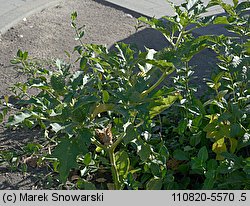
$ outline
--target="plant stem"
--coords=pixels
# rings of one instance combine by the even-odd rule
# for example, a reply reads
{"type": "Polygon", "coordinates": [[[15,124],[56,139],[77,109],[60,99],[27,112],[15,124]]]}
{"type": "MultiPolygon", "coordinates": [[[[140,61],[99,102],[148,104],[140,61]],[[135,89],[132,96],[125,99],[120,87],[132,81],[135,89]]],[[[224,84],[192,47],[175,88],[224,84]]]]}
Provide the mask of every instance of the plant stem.
{"type": "Polygon", "coordinates": [[[103,149],[108,153],[110,161],[111,167],[112,176],[114,183],[115,190],[117,190],[121,189],[121,183],[119,179],[119,174],[116,166],[115,157],[115,150],[118,145],[119,145],[122,140],[124,136],[125,135],[121,135],[110,147],[107,147],[98,142],[97,140],[93,139],[92,138],[92,143],[99,147],[103,149]]]}
{"type": "Polygon", "coordinates": [[[168,75],[172,73],[172,72],[176,69],[172,68],[171,69],[163,73],[156,83],[154,84],[148,89],[142,92],[142,97],[144,97],[150,93],[151,92],[163,82],[168,75]]]}
{"type": "Polygon", "coordinates": [[[176,51],[178,47],[181,42],[183,36],[185,32],[186,27],[183,27],[178,36],[177,40],[175,44],[174,48],[176,51]]]}
{"type": "Polygon", "coordinates": [[[118,171],[116,166],[115,157],[114,149],[112,147],[108,149],[109,159],[110,157],[111,170],[114,183],[114,187],[116,187],[113,189],[117,190],[121,189],[119,177],[118,171]]]}
{"type": "Polygon", "coordinates": [[[96,145],[96,146],[101,148],[106,151],[109,151],[107,150],[108,148],[100,143],[95,139],[92,139],[92,143],[96,145]]]}

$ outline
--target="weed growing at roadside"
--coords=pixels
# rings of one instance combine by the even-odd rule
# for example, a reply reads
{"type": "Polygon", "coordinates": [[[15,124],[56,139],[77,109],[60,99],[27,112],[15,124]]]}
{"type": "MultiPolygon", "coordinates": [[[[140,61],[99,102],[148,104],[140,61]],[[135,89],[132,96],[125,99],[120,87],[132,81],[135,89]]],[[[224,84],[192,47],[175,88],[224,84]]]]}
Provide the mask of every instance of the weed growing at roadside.
{"type": "MultiPolygon", "coordinates": [[[[250,8],[249,2],[239,3],[235,0],[233,5],[228,5],[219,0],[212,0],[206,6],[199,0],[190,0],[178,6],[172,4],[175,11],[175,17],[165,17],[161,20],[141,17],[139,20],[160,31],[167,39],[170,45],[159,52],[149,48],[144,52],[124,43],[117,43],[114,51],[101,45],[83,44],[81,40],[84,36],[84,27],[77,27],[77,12],[71,14],[72,26],[80,45],[74,47],[74,52],[78,53],[79,69],[72,70],[72,64],[57,60],[52,66],[52,70],[29,59],[28,53],[19,50],[16,57],[12,62],[29,75],[27,82],[19,83],[15,86],[18,96],[15,105],[10,104],[7,96],[0,115],[1,121],[12,107],[18,105],[19,111],[8,119],[7,127],[41,128],[45,138],[42,144],[29,144],[26,149],[31,152],[29,158],[36,158],[35,167],[47,163],[60,182],[66,188],[91,189],[250,189],[249,170],[250,165],[249,152],[249,121],[249,15],[246,11],[250,8]],[[212,49],[217,55],[218,63],[210,79],[206,80],[208,91],[203,99],[198,97],[191,81],[196,69],[190,66],[190,60],[204,49],[212,49]],[[234,35],[230,36],[202,35],[194,38],[193,30],[215,24],[223,24],[234,35]],[[221,16],[202,17],[207,9],[218,4],[225,10],[226,14],[221,16]],[[29,93],[30,89],[35,90],[35,96],[29,93]],[[166,79],[171,73],[175,77],[166,79]]],[[[10,159],[6,152],[1,152],[1,163],[10,159]]],[[[46,182],[51,185],[55,176],[46,182]]]]}

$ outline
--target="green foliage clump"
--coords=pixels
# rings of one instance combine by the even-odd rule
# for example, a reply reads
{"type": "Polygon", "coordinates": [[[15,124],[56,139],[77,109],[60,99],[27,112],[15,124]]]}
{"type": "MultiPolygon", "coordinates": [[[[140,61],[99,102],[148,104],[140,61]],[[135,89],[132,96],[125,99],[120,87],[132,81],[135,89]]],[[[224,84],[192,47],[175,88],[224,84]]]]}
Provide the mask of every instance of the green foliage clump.
{"type": "MultiPolygon", "coordinates": [[[[76,71],[71,64],[58,60],[52,64],[52,70],[29,59],[27,52],[18,51],[17,56],[12,62],[28,74],[27,82],[17,84],[14,90],[18,100],[19,112],[10,117],[7,126],[12,127],[27,127],[32,129],[38,126],[43,130],[45,139],[41,145],[35,149],[33,155],[41,152],[39,161],[49,163],[50,169],[58,175],[53,177],[64,185],[71,183],[73,188],[84,189],[243,189],[250,189],[250,165],[249,148],[250,142],[249,91],[249,15],[246,11],[250,8],[250,3],[234,1],[234,5],[226,4],[220,0],[212,0],[206,6],[199,0],[189,0],[178,6],[172,4],[176,16],[159,19],[141,17],[139,20],[160,31],[167,39],[169,46],[159,51],[148,49],[144,52],[124,43],[117,43],[115,50],[109,50],[101,45],[83,44],[81,40],[84,35],[83,27],[77,28],[77,12],[71,13],[72,25],[80,44],[73,49],[80,56],[77,60],[79,67],[76,71]],[[197,92],[191,81],[196,69],[189,62],[205,48],[215,51],[218,60],[210,79],[206,79],[207,89],[203,97],[198,97],[197,92]],[[193,30],[221,23],[232,35],[202,35],[194,37],[193,30]],[[221,5],[226,15],[203,17],[208,8],[221,5]],[[35,90],[36,95],[30,95],[30,89],[35,90]],[[173,78],[167,78],[171,73],[173,78]]],[[[0,114],[1,121],[12,106],[5,97],[5,106],[0,114]]],[[[7,153],[1,153],[1,163],[7,153]]]]}

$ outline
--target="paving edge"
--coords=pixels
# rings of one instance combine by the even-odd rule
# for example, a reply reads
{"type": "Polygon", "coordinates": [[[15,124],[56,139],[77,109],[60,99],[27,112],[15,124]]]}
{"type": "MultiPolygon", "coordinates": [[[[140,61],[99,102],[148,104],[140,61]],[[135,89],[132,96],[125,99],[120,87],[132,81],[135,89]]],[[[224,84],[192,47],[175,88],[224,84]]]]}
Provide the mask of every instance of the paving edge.
{"type": "Polygon", "coordinates": [[[4,15],[1,16],[6,19],[8,19],[4,22],[4,26],[0,24],[0,35],[2,35],[7,32],[10,28],[17,24],[23,19],[28,17],[35,13],[42,11],[42,10],[47,8],[52,7],[61,2],[63,1],[61,0],[46,1],[45,3],[38,0],[39,1],[35,1],[34,4],[30,5],[24,5],[13,10],[4,15]],[[9,17],[12,15],[12,18],[9,17]]]}
{"type": "Polygon", "coordinates": [[[144,16],[150,18],[151,18],[150,16],[146,15],[134,10],[127,8],[117,4],[111,2],[106,0],[93,0],[96,2],[105,6],[106,6],[122,11],[127,14],[129,14],[136,18],[138,18],[142,16],[144,16]]]}

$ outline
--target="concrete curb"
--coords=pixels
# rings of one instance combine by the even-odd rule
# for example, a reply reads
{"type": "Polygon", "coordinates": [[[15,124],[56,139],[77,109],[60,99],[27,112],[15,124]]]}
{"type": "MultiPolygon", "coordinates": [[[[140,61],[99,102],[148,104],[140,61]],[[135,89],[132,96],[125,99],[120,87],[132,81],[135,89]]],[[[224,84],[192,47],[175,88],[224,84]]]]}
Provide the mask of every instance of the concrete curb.
{"type": "Polygon", "coordinates": [[[19,22],[23,19],[37,12],[41,11],[46,8],[51,7],[55,5],[61,1],[62,0],[33,0],[31,4],[31,2],[23,3],[21,6],[13,7],[13,9],[6,12],[1,15],[0,16],[1,21],[0,22],[0,35],[5,33],[6,31],[19,22]]]}

